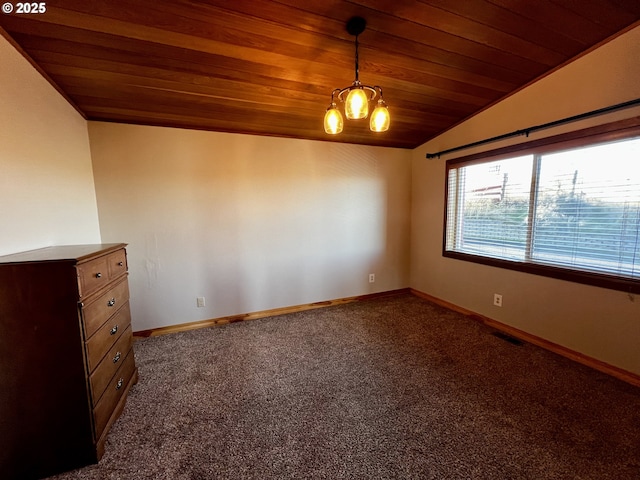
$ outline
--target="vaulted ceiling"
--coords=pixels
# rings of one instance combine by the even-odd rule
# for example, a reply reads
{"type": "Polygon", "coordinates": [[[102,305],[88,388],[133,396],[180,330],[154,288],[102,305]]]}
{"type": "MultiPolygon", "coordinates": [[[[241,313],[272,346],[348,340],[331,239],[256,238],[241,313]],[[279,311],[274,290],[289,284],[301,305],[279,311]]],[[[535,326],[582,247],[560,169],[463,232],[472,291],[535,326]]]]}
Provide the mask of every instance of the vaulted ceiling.
{"type": "Polygon", "coordinates": [[[14,12],[0,14],[2,31],[87,119],[409,148],[415,147],[640,21],[640,0],[279,0],[275,1],[257,0],[46,0],[44,13],[17,13],[18,3],[12,2],[14,12]],[[359,37],[359,76],[362,83],[381,86],[393,120],[389,132],[370,133],[367,121],[346,121],[343,133],[334,137],[324,133],[322,122],[333,89],[349,86],[354,80],[354,38],[344,29],[348,19],[355,15],[366,18],[367,28],[359,37]]]}

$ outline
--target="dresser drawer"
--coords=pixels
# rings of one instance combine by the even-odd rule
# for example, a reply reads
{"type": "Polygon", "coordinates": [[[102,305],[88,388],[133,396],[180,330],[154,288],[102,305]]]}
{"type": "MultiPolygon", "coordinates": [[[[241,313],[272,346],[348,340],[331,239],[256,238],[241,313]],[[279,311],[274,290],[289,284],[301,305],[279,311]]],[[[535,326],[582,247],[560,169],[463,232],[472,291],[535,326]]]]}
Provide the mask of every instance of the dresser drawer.
{"type": "Polygon", "coordinates": [[[94,409],[95,429],[96,439],[101,436],[114,410],[127,388],[127,386],[132,377],[135,370],[134,351],[130,350],[125,358],[100,399],[94,409]]]}
{"type": "Polygon", "coordinates": [[[105,389],[118,369],[130,350],[132,345],[132,336],[131,329],[129,326],[122,334],[99,364],[97,368],[93,372],[90,377],[90,383],[92,392],[93,404],[97,404],[105,389]]]}
{"type": "Polygon", "coordinates": [[[126,273],[127,267],[126,252],[124,248],[111,253],[77,265],[78,279],[80,293],[80,297],[84,298],[108,284],[112,280],[126,273]]]}
{"type": "Polygon", "coordinates": [[[131,319],[129,304],[125,303],[120,308],[114,316],[110,317],[86,343],[89,372],[92,372],[97,366],[106,353],[120,337],[127,327],[130,325],[131,319]]]}
{"type": "Polygon", "coordinates": [[[107,258],[109,277],[110,279],[114,279],[119,276],[127,272],[127,266],[126,251],[122,249],[108,255],[107,258]]]}
{"type": "Polygon", "coordinates": [[[83,298],[95,291],[105,286],[109,283],[109,272],[107,256],[102,256],[82,264],[77,264],[78,284],[79,282],[80,297],[83,298]]]}
{"type": "Polygon", "coordinates": [[[108,291],[98,297],[90,303],[82,306],[82,312],[84,323],[85,335],[85,339],[89,339],[104,323],[108,319],[125,303],[129,300],[129,292],[127,279],[126,275],[121,281],[117,283],[108,291]]]}

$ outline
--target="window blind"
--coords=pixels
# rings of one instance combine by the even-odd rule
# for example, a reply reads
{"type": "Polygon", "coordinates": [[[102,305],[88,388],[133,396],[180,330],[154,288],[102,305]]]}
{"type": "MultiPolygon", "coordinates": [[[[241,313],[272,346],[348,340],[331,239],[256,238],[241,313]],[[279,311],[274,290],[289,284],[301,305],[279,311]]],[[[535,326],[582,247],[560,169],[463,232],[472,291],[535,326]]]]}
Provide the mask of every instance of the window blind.
{"type": "Polygon", "coordinates": [[[540,174],[533,226],[532,259],[539,262],[632,277],[640,277],[640,139],[577,149],[540,156],[540,174]]]}
{"type": "Polygon", "coordinates": [[[640,277],[640,137],[560,150],[549,148],[509,158],[491,159],[448,165],[444,251],[523,264],[537,265],[637,281],[640,277]]]}

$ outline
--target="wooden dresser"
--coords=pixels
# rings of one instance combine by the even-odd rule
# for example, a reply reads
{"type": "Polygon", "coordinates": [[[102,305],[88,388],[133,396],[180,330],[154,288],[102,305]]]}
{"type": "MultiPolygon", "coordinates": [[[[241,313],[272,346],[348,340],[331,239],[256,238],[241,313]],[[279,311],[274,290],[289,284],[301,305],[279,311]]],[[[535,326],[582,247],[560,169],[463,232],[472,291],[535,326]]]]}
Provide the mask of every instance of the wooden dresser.
{"type": "Polygon", "coordinates": [[[96,462],[101,458],[109,428],[121,413],[129,390],[138,378],[133,352],[125,244],[100,244],[51,247],[0,257],[0,478],[38,478],[96,462]]]}

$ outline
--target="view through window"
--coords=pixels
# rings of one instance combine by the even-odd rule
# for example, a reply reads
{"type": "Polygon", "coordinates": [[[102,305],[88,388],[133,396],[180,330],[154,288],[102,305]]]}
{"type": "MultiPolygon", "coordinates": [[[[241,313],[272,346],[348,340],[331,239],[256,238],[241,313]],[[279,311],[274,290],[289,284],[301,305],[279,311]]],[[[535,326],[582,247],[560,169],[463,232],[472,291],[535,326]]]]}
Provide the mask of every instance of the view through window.
{"type": "MultiPolygon", "coordinates": [[[[558,269],[553,276],[563,277],[563,273],[577,272],[583,275],[609,276],[633,282],[640,281],[640,136],[617,141],[570,148],[544,149],[514,156],[448,163],[446,219],[444,254],[450,256],[489,263],[489,258],[502,261],[501,266],[519,269],[518,264],[558,269]]],[[[533,273],[555,273],[544,269],[533,273]]]]}

